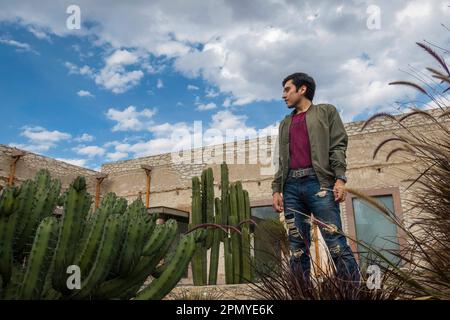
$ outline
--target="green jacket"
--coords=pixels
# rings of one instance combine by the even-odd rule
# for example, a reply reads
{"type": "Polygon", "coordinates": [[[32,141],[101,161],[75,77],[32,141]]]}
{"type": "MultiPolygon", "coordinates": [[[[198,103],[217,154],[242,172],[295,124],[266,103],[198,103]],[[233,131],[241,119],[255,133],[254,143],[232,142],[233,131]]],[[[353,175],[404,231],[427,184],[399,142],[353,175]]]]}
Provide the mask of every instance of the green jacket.
{"type": "MultiPolygon", "coordinates": [[[[336,176],[345,175],[346,167],[346,152],[348,141],[348,137],[338,111],[333,105],[327,104],[312,104],[306,112],[306,121],[310,144],[312,165],[318,178],[321,187],[329,188],[333,186],[336,180],[336,176]]],[[[288,175],[290,158],[289,151],[289,129],[292,121],[292,117],[296,110],[293,110],[293,112],[285,117],[281,122],[279,126],[278,141],[278,169],[274,177],[272,184],[272,192],[283,192],[283,187],[288,175]]]]}

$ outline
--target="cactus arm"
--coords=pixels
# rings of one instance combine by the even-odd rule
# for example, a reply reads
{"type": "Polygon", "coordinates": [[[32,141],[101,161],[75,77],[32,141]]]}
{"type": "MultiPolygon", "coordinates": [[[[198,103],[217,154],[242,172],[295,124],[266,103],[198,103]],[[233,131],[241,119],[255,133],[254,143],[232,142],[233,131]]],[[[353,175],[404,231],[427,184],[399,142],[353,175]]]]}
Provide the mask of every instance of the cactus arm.
{"type": "Polygon", "coordinates": [[[2,277],[2,286],[5,287],[11,279],[13,263],[13,243],[14,231],[16,223],[17,218],[17,214],[13,214],[9,216],[0,216],[0,274],[2,277]]]}
{"type": "Polygon", "coordinates": [[[52,279],[53,287],[57,290],[63,293],[67,293],[66,278],[66,271],[68,266],[74,264],[76,251],[76,246],[79,241],[83,215],[81,214],[82,210],[85,205],[86,183],[84,177],[77,177],[68,189],[61,226],[59,230],[58,242],[56,247],[55,254],[54,271],[52,279]]]}
{"type": "Polygon", "coordinates": [[[154,232],[146,245],[148,255],[142,257],[132,272],[126,276],[113,279],[102,284],[94,296],[101,298],[114,297],[112,298],[122,297],[125,291],[129,291],[131,287],[140,285],[144,282],[155,268],[171,246],[176,237],[177,229],[177,224],[175,220],[169,220],[163,225],[157,225],[154,232]]]}
{"type": "Polygon", "coordinates": [[[90,271],[95,260],[95,257],[100,244],[103,233],[104,226],[108,217],[112,211],[116,200],[116,196],[112,193],[108,193],[102,200],[100,205],[97,209],[93,214],[92,218],[91,226],[88,226],[86,232],[90,231],[89,232],[85,245],[82,249],[78,251],[77,256],[75,259],[75,264],[79,266],[83,274],[89,274],[90,271]]]}
{"type": "Polygon", "coordinates": [[[2,190],[2,192],[0,196],[0,216],[5,216],[7,217],[13,214],[14,210],[15,199],[17,196],[17,189],[14,187],[7,187],[2,190]]]}
{"type": "Polygon", "coordinates": [[[19,295],[21,299],[40,299],[42,290],[44,285],[49,266],[51,262],[53,253],[53,248],[58,230],[58,223],[55,217],[47,217],[42,220],[37,230],[30,255],[27,262],[27,266],[19,295]]]}
{"type": "Polygon", "coordinates": [[[81,284],[81,289],[72,295],[72,298],[77,299],[84,299],[90,296],[95,286],[102,282],[107,276],[109,271],[112,266],[112,262],[115,258],[117,254],[117,244],[120,234],[120,216],[114,215],[110,215],[107,219],[104,229],[100,246],[93,266],[86,278],[81,284]]]}
{"type": "MultiPolygon", "coordinates": [[[[33,201],[36,188],[36,183],[32,180],[27,180],[20,186],[20,193],[18,198],[17,207],[18,220],[16,226],[15,234],[15,238],[19,239],[22,234],[27,223],[30,218],[29,216],[32,210],[33,206],[33,201]]],[[[14,246],[15,256],[18,256],[22,254],[18,247],[18,241],[16,240],[14,246]]]]}
{"type": "Polygon", "coordinates": [[[190,234],[183,237],[177,247],[175,255],[159,278],[153,280],[149,286],[144,289],[136,296],[136,300],[157,300],[161,299],[171,291],[181,278],[185,271],[195,251],[196,246],[195,243],[195,234],[190,234]]]}

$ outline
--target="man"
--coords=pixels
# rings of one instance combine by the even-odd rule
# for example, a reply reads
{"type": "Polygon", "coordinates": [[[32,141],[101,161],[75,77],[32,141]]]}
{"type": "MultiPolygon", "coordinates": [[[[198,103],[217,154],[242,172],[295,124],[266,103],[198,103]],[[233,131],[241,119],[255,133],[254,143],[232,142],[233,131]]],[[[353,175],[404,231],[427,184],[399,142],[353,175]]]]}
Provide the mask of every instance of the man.
{"type": "Polygon", "coordinates": [[[342,231],[339,203],[345,200],[346,166],[346,153],[348,137],[341,119],[335,107],[329,104],[312,104],[315,91],[315,82],[312,77],[304,73],[294,73],[283,80],[283,99],[288,107],[294,110],[281,121],[279,128],[279,167],[272,183],[273,197],[273,207],[278,212],[284,211],[285,219],[288,229],[291,254],[290,264],[292,269],[301,268],[307,278],[310,273],[310,257],[309,253],[310,239],[310,214],[327,225],[319,225],[320,230],[335,264],[340,279],[359,281],[359,269],[353,254],[346,241],[346,237],[335,231],[342,231]]]}

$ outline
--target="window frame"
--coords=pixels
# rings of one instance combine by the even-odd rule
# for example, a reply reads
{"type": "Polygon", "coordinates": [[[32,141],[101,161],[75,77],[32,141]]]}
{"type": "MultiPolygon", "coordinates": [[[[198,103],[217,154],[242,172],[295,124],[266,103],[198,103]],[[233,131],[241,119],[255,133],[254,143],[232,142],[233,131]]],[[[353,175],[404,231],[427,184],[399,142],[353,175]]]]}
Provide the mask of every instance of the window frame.
{"type": "MultiPolygon", "coordinates": [[[[377,196],[392,196],[394,211],[394,213],[398,220],[404,225],[404,219],[399,187],[385,187],[381,188],[361,188],[357,190],[370,197],[377,196]]],[[[353,205],[353,198],[359,198],[355,195],[347,192],[347,196],[345,202],[345,210],[347,221],[347,228],[349,237],[356,240],[356,230],[355,217],[353,205]]],[[[396,225],[397,229],[397,238],[399,245],[399,249],[402,250],[406,247],[406,234],[404,230],[396,225]]],[[[355,256],[355,259],[359,262],[360,258],[357,247],[357,243],[349,238],[348,242],[355,256]]]]}

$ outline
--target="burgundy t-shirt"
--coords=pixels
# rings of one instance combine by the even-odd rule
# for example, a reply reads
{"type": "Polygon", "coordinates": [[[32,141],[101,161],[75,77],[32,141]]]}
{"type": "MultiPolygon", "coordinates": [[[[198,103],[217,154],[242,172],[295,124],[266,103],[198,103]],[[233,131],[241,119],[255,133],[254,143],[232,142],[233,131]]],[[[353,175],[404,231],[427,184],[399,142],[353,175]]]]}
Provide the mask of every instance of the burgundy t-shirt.
{"type": "Polygon", "coordinates": [[[303,168],[312,166],[311,157],[311,152],[309,138],[307,129],[306,118],[306,111],[293,115],[291,124],[289,130],[289,138],[290,142],[289,146],[290,158],[290,168],[293,169],[303,168]]]}

